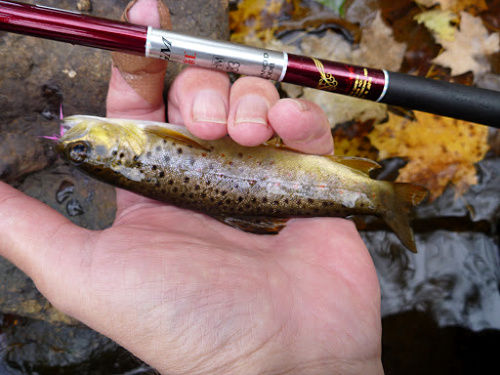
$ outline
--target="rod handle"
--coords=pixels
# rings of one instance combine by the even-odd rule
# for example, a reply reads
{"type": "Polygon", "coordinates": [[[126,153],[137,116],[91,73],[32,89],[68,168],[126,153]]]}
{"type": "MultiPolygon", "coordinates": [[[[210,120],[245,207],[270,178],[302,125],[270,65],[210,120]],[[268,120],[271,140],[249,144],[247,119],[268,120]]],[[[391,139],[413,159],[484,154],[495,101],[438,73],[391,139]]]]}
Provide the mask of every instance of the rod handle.
{"type": "Polygon", "coordinates": [[[388,83],[386,95],[379,101],[387,104],[409,108],[421,111],[468,121],[490,126],[500,128],[500,92],[464,85],[393,72],[388,72],[388,83]]]}

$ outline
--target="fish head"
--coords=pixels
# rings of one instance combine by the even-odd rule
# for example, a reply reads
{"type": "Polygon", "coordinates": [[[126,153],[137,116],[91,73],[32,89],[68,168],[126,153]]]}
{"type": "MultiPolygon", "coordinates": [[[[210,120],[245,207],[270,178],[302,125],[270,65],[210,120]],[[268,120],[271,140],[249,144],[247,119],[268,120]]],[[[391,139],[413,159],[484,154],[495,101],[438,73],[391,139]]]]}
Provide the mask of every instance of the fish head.
{"type": "Polygon", "coordinates": [[[78,166],[91,165],[113,165],[120,164],[127,160],[131,160],[143,153],[146,141],[144,132],[130,121],[122,121],[119,123],[111,119],[91,116],[82,116],[73,116],[63,119],[64,135],[60,138],[57,146],[57,150],[62,157],[74,164],[78,166]]]}

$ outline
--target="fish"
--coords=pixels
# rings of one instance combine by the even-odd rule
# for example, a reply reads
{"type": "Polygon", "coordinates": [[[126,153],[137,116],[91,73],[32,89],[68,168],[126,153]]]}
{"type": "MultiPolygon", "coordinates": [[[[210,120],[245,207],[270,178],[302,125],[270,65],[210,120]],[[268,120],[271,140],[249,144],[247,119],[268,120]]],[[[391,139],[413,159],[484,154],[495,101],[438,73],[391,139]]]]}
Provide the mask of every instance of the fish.
{"type": "Polygon", "coordinates": [[[63,119],[64,134],[60,137],[56,149],[63,158],[90,176],[107,183],[159,201],[206,214],[226,224],[245,231],[260,234],[278,234],[290,218],[327,217],[350,217],[356,215],[372,215],[382,218],[395,233],[406,248],[413,252],[417,251],[409,216],[412,209],[427,197],[428,190],[419,185],[374,180],[368,174],[380,165],[369,159],[344,156],[306,154],[289,148],[275,138],[257,147],[243,147],[227,137],[210,141],[203,140],[191,135],[184,126],[148,121],[103,118],[94,116],[74,115],[63,119]]]}

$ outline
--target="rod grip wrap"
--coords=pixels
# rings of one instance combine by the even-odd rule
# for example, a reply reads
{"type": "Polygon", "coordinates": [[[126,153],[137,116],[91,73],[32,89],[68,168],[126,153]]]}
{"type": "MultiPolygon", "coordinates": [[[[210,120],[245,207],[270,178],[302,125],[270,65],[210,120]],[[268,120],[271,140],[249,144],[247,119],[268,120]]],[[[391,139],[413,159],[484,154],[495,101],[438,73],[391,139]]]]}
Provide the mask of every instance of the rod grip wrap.
{"type": "Polygon", "coordinates": [[[463,85],[392,72],[388,72],[389,82],[387,91],[381,102],[391,105],[404,107],[419,111],[428,112],[443,116],[451,117],[500,128],[500,92],[463,85]]]}

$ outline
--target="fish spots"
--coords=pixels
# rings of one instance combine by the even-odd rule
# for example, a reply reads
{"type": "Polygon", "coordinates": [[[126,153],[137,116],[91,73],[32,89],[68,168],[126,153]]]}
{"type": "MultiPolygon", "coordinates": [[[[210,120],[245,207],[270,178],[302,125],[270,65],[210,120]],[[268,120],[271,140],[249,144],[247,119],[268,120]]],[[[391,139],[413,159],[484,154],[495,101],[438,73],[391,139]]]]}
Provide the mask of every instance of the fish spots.
{"type": "Polygon", "coordinates": [[[151,158],[152,154],[151,151],[149,151],[146,153],[146,157],[151,158]]]}
{"type": "Polygon", "coordinates": [[[183,150],[180,146],[178,149],[177,147],[177,152],[178,154],[182,154],[183,152],[183,150]]]}
{"type": "Polygon", "coordinates": [[[164,171],[160,171],[159,173],[159,177],[162,178],[164,178],[165,174],[165,172],[164,171]]]}
{"type": "Polygon", "coordinates": [[[174,184],[174,180],[173,179],[169,179],[168,182],[169,185],[173,185],[174,184]]]}
{"type": "Polygon", "coordinates": [[[155,149],[157,152],[161,152],[161,148],[158,144],[158,147],[157,145],[155,149]]]}
{"type": "Polygon", "coordinates": [[[156,169],[157,171],[157,165],[152,165],[151,168],[151,170],[155,171],[156,169]]]}
{"type": "Polygon", "coordinates": [[[171,159],[169,155],[164,155],[163,158],[165,162],[165,163],[169,163],[171,159]]]}
{"type": "Polygon", "coordinates": [[[183,182],[185,183],[189,183],[190,179],[189,177],[184,177],[183,182]]]}

